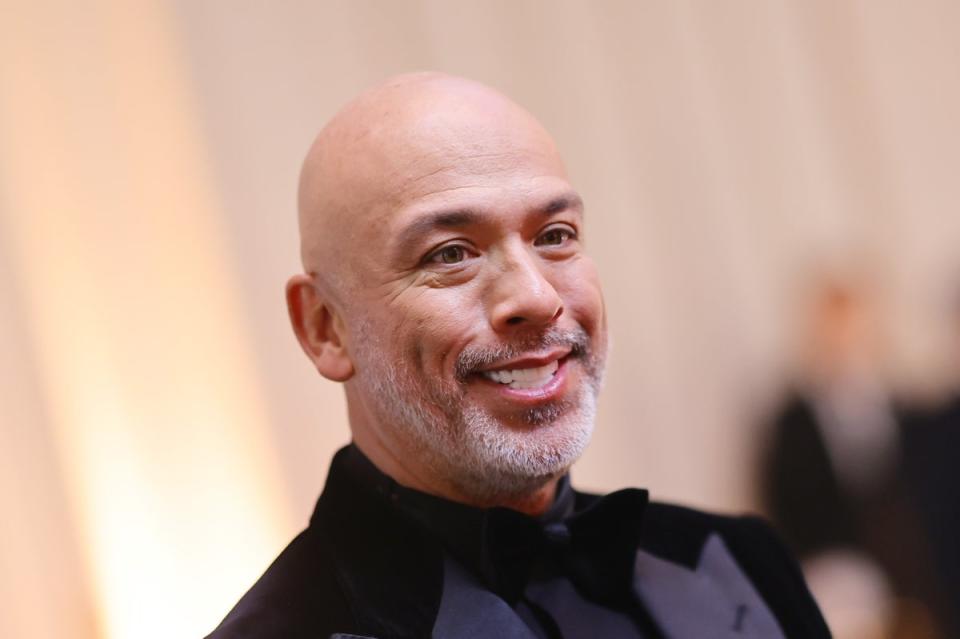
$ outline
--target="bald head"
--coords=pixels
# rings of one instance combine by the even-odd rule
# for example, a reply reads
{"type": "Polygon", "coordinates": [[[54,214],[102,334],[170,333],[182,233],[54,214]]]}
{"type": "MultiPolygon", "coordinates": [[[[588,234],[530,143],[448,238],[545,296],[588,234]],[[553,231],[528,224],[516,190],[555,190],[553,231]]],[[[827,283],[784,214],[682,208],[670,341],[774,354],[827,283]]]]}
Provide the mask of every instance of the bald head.
{"type": "Polygon", "coordinates": [[[299,223],[301,238],[301,253],[304,269],[335,289],[349,288],[362,283],[363,269],[356,259],[367,238],[370,225],[382,224],[405,200],[430,187],[430,178],[480,161],[486,164],[485,170],[496,170],[498,162],[507,168],[528,157],[551,164],[561,176],[565,170],[552,140],[540,124],[526,111],[492,88],[467,79],[429,72],[396,76],[372,88],[345,106],[318,135],[303,163],[299,191],[299,223]]]}

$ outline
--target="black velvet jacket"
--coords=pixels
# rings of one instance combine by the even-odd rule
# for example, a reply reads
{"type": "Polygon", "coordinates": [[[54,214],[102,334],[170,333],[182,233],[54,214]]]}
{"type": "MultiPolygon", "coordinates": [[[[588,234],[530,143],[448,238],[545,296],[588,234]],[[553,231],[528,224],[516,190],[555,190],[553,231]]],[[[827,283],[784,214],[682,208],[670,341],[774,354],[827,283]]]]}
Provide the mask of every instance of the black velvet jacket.
{"type": "MultiPolygon", "coordinates": [[[[441,501],[401,487],[380,473],[352,446],[335,455],[326,485],[307,529],[297,536],[207,639],[321,639],[356,636],[389,639],[493,637],[535,638],[542,635],[532,631],[504,600],[491,592],[481,564],[470,560],[471,521],[484,522],[486,512],[454,504],[448,512],[446,532],[438,532],[421,516],[435,508],[429,500],[441,501]],[[448,513],[464,514],[461,526],[448,513]]],[[[634,612],[653,621],[630,636],[645,637],[818,638],[831,636],[796,564],[766,525],[754,517],[727,518],[660,503],[646,503],[645,493],[634,490],[644,498],[637,503],[640,525],[635,565],[624,567],[633,573],[634,612]]],[[[601,498],[566,489],[572,494],[570,509],[580,513],[601,498]]]]}

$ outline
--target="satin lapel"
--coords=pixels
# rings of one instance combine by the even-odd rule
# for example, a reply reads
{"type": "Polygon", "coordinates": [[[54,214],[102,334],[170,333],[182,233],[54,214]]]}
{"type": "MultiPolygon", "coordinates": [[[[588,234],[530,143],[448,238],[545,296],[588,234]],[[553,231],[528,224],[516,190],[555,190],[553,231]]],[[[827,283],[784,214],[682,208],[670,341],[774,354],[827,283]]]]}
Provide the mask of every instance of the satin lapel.
{"type": "Polygon", "coordinates": [[[704,544],[698,561],[694,568],[667,560],[642,550],[637,553],[634,587],[636,593],[666,636],[673,637],[709,637],[717,639],[782,639],[784,635],[778,623],[748,578],[739,567],[719,535],[710,534],[704,544]]]}
{"type": "Polygon", "coordinates": [[[494,637],[498,639],[536,639],[536,637],[514,610],[504,601],[482,586],[477,579],[453,559],[447,558],[445,562],[444,583],[442,599],[432,635],[433,639],[485,639],[494,637]]]}

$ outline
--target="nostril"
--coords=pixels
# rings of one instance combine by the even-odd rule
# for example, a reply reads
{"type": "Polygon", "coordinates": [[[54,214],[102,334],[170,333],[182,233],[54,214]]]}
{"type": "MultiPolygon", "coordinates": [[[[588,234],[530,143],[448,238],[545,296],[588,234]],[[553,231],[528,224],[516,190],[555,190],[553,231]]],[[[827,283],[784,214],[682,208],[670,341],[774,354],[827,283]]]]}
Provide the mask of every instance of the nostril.
{"type": "Polygon", "coordinates": [[[507,319],[507,324],[510,325],[516,325],[521,323],[524,321],[523,317],[519,316],[514,316],[507,319]]]}

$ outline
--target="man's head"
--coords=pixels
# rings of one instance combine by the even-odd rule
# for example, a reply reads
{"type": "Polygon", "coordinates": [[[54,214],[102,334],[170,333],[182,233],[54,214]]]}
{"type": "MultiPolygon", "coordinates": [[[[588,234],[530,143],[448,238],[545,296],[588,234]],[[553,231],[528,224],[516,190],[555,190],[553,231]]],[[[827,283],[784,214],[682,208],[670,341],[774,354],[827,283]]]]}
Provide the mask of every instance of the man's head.
{"type": "Polygon", "coordinates": [[[460,501],[481,505],[531,505],[577,459],[590,438],[606,349],[604,306],[595,267],[583,251],[583,210],[551,138],[531,115],[489,87],[463,79],[433,73],[399,76],[367,92],[345,107],[318,136],[303,165],[299,206],[304,275],[292,277],[287,290],[291,318],[303,348],[324,376],[345,383],[354,442],[383,470],[403,484],[460,501]]]}

